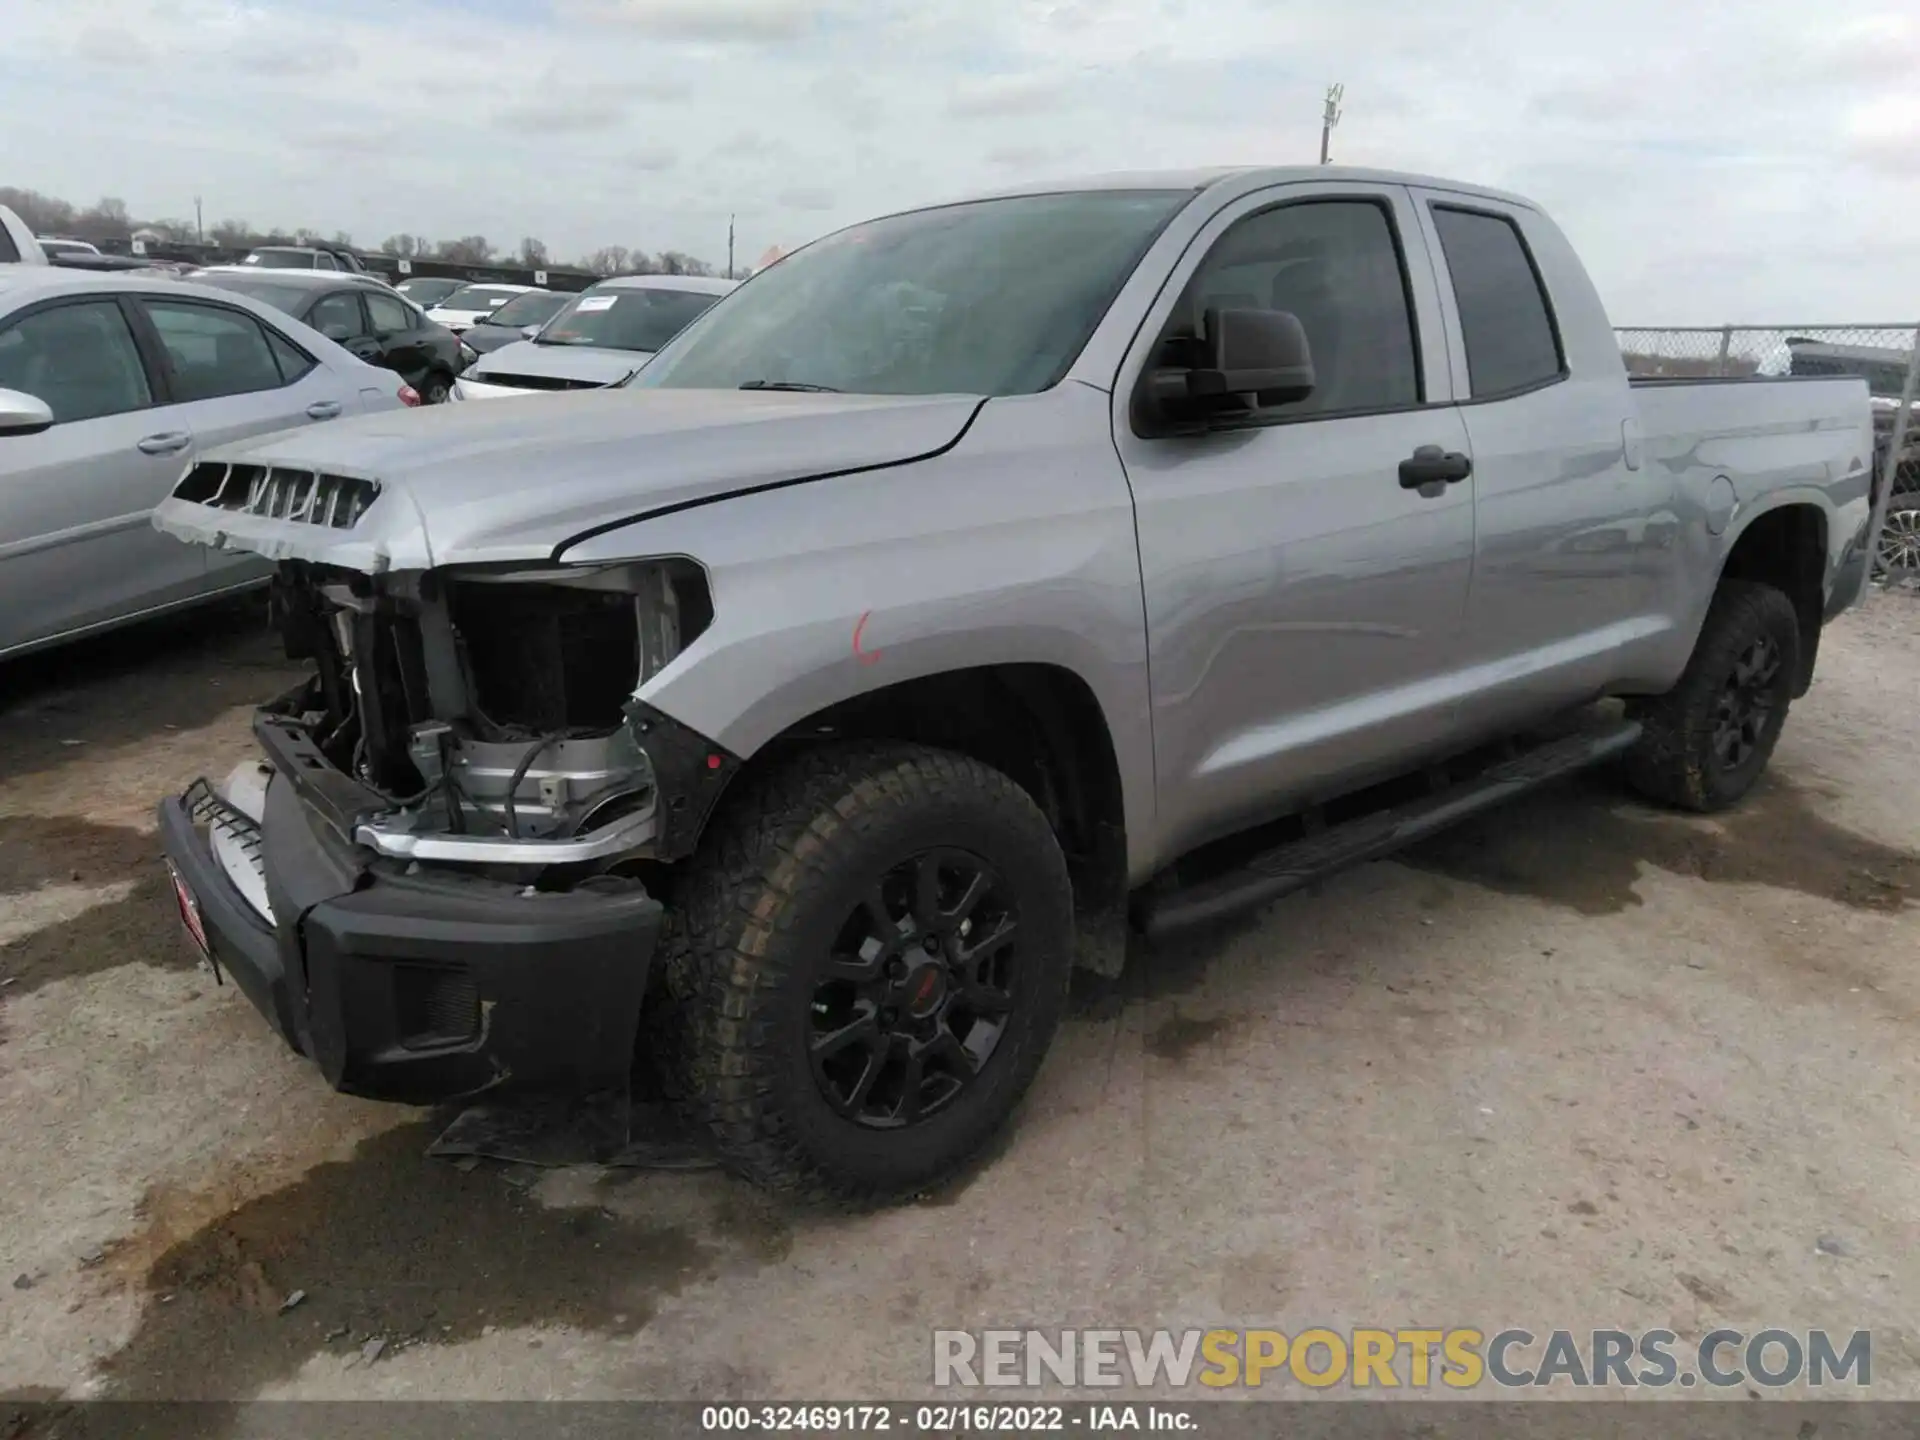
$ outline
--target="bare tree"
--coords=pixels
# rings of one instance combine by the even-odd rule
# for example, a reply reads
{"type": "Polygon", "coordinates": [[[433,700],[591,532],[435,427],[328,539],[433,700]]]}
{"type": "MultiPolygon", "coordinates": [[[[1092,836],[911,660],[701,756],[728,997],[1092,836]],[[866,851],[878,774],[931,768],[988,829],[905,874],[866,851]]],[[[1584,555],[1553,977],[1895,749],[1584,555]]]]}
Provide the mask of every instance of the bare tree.
{"type": "Polygon", "coordinates": [[[470,235],[454,240],[440,242],[435,248],[435,258],[455,263],[477,265],[489,263],[493,256],[493,249],[484,236],[470,235]]]}
{"type": "Polygon", "coordinates": [[[519,247],[519,257],[522,267],[530,269],[542,269],[547,267],[549,263],[548,249],[544,242],[534,237],[523,237],[519,247]]]}
{"type": "Polygon", "coordinates": [[[683,252],[675,251],[664,251],[657,259],[659,273],[671,275],[696,276],[707,276],[712,274],[712,267],[707,263],[683,252]]]}
{"type": "Polygon", "coordinates": [[[103,197],[97,204],[77,213],[72,221],[75,232],[89,238],[108,239],[126,239],[131,233],[133,227],[125,202],[115,197],[103,197]]]}
{"type": "Polygon", "coordinates": [[[414,236],[406,234],[391,235],[381,242],[379,249],[382,253],[403,258],[412,258],[417,252],[414,236]]]}
{"type": "Polygon", "coordinates": [[[0,186],[0,203],[15,211],[27,226],[38,235],[51,235],[72,229],[76,210],[71,203],[35,191],[0,186]]]}
{"type": "Polygon", "coordinates": [[[331,244],[346,249],[354,248],[352,237],[347,231],[336,230],[331,237],[331,244]]]}
{"type": "Polygon", "coordinates": [[[250,223],[243,219],[226,218],[219,221],[208,233],[214,245],[231,249],[248,248],[253,244],[254,230],[250,223]]]}
{"type": "Polygon", "coordinates": [[[623,246],[608,246],[595,251],[582,262],[583,267],[597,275],[605,276],[627,272],[631,253],[623,246]]]}

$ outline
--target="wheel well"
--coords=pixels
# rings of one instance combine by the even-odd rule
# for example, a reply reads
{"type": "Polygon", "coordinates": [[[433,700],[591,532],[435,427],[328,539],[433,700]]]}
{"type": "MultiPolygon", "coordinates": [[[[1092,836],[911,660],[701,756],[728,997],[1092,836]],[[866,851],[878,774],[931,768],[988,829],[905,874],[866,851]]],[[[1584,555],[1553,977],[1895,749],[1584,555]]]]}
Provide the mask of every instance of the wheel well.
{"type": "Polygon", "coordinates": [[[1811,682],[1822,626],[1827,550],[1826,517],[1815,505],[1791,504],[1768,511],[1753,521],[1739,537],[1722,568],[1721,578],[1747,580],[1768,584],[1786,594],[1796,611],[1801,642],[1801,668],[1793,694],[1804,694],[1811,682]]]}
{"type": "Polygon", "coordinates": [[[1103,711],[1085,682],[1065,668],[1042,664],[1011,664],[973,668],[909,680],[838,703],[787,729],[749,762],[748,768],[795,745],[842,738],[907,740],[961,752],[999,769],[1027,791],[1051,823],[1069,865],[1078,910],[1088,912],[1124,904],[1127,872],[1123,802],[1119,770],[1103,711]]]}

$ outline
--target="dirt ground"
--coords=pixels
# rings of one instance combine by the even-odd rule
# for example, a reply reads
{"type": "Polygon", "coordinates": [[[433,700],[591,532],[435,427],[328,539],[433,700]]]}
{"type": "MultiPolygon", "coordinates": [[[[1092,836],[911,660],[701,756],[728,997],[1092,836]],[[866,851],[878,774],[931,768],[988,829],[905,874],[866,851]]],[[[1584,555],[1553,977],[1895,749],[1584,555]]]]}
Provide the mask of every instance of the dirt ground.
{"type": "Polygon", "coordinates": [[[1676,818],[1630,802],[1606,776],[1560,786],[1392,861],[1363,868],[1203,942],[1137,954],[1119,983],[1077,982],[1073,1014],[1012,1134],[983,1165],[925,1203],[868,1215],[788,1213],[720,1174],[456,1164],[426,1157],[436,1116],[338,1097],[276,1040],[233,988],[216,986],[178,938],[152,831],[155,800],[247,753],[247,707],[292,680],[249,607],[199,614],[0,671],[0,1397],[910,1397],[929,1393],[934,1326],[1453,1326],[1553,1328],[1872,1328],[1875,1396],[1920,1398],[1920,823],[1920,595],[1890,594],[1835,626],[1761,793],[1723,819],[1676,818]]]}

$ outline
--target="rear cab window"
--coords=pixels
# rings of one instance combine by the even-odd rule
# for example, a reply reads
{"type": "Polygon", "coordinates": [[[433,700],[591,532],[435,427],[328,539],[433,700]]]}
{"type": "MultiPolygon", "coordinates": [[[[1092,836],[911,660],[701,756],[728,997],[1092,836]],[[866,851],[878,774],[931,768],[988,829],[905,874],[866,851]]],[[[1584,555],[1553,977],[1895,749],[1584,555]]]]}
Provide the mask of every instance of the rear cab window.
{"type": "Polygon", "coordinates": [[[1552,307],[1536,264],[1516,223],[1509,216],[1461,207],[1436,204],[1430,208],[1450,276],[1466,354],[1472,399],[1481,400],[1522,393],[1565,378],[1567,370],[1552,307]]]}

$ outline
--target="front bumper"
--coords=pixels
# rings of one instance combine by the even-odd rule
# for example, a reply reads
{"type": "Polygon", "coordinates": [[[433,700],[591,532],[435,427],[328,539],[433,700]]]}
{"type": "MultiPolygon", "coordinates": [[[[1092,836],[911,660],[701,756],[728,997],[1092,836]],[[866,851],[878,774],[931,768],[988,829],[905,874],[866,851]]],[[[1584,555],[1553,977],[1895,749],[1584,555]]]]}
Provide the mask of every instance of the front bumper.
{"type": "Polygon", "coordinates": [[[160,826],[166,861],[194,901],[211,956],[290,1046],[315,1062],[330,1085],[349,1094],[427,1104],[498,1089],[583,1093],[624,1088],[633,1063],[640,1008],[663,919],[662,906],[636,882],[607,878],[565,893],[529,893],[526,888],[461,873],[399,866],[343,839],[326,817],[331,797],[317,794],[310,806],[283,770],[268,781],[252,854],[265,882],[272,921],[253,906],[216,857],[207,830],[210,799],[202,786],[161,803],[160,826]]]}

